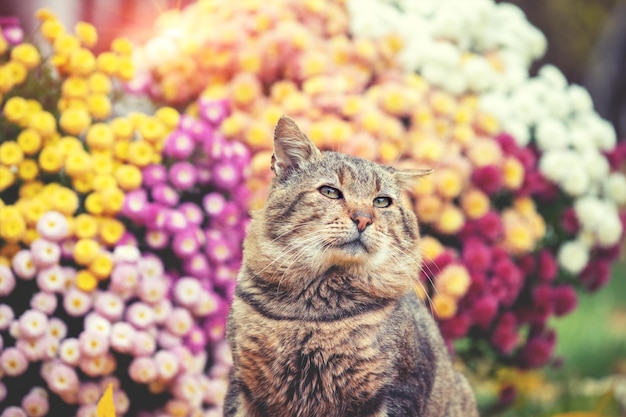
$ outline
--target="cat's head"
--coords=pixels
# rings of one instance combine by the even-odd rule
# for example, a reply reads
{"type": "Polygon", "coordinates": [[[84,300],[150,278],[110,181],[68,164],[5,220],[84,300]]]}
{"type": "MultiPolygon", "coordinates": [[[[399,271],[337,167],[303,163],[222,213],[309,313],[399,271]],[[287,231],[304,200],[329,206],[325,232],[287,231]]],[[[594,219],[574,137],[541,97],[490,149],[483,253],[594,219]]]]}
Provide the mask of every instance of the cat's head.
{"type": "Polygon", "coordinates": [[[420,265],[418,224],[410,206],[406,206],[401,192],[419,177],[428,172],[423,170],[400,170],[336,152],[320,152],[313,143],[289,117],[282,117],[276,125],[272,169],[275,175],[264,209],[254,215],[246,245],[246,263],[265,279],[280,281],[281,285],[290,286],[290,280],[299,280],[307,276],[319,275],[332,268],[343,268],[349,273],[377,281],[376,285],[410,287],[411,278],[416,278],[420,265]]]}

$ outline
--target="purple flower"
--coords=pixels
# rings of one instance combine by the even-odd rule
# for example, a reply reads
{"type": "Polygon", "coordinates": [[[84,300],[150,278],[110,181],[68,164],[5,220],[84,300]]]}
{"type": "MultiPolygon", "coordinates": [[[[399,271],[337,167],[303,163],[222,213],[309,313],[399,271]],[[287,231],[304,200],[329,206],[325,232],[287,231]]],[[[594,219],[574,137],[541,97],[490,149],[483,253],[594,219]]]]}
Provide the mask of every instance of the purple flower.
{"type": "Polygon", "coordinates": [[[187,133],[183,131],[177,130],[170,134],[165,142],[163,150],[164,155],[179,160],[184,160],[189,158],[194,153],[195,142],[193,138],[187,133]]]}
{"type": "Polygon", "coordinates": [[[183,260],[183,273],[202,279],[208,279],[211,274],[210,265],[208,259],[205,254],[197,252],[183,260]]]}
{"type": "Polygon", "coordinates": [[[241,170],[235,165],[230,162],[222,162],[217,164],[213,167],[212,174],[214,183],[219,187],[225,190],[229,190],[238,184],[241,179],[241,170]]]}
{"type": "Polygon", "coordinates": [[[180,212],[175,210],[171,210],[166,213],[165,220],[165,226],[166,230],[172,233],[180,232],[186,230],[188,228],[189,224],[187,220],[184,215],[180,212]]]}
{"type": "MultiPolygon", "coordinates": [[[[179,203],[180,197],[176,190],[170,186],[166,184],[156,184],[151,190],[151,195],[155,202],[163,206],[168,207],[175,207],[179,203]]],[[[171,168],[170,170],[170,178],[171,176],[171,168]]]]}
{"type": "Polygon", "coordinates": [[[191,257],[193,254],[197,253],[200,247],[200,242],[198,238],[198,235],[202,236],[198,229],[190,228],[174,234],[171,245],[173,252],[179,257],[185,259],[191,257]]]}
{"type": "Polygon", "coordinates": [[[531,336],[528,342],[522,349],[520,353],[521,362],[529,368],[537,368],[543,366],[551,359],[554,349],[556,341],[556,335],[553,330],[536,335],[531,336]]]}
{"type": "Polygon", "coordinates": [[[16,280],[10,268],[4,265],[0,265],[0,296],[8,296],[14,289],[16,284],[16,280]]]}
{"type": "Polygon", "coordinates": [[[182,212],[189,224],[196,226],[201,226],[204,220],[202,209],[196,204],[191,202],[186,202],[179,205],[178,210],[182,212]]]}
{"type": "Polygon", "coordinates": [[[169,170],[169,180],[172,185],[178,189],[183,191],[189,190],[194,187],[197,179],[197,171],[195,167],[190,163],[186,161],[180,161],[172,165],[169,170]]]}
{"type": "Polygon", "coordinates": [[[0,18],[0,27],[2,30],[2,35],[8,43],[14,46],[19,44],[23,42],[24,38],[24,32],[20,25],[18,18],[11,16],[7,17],[5,16],[0,18]]]}
{"type": "Polygon", "coordinates": [[[209,99],[205,97],[200,97],[198,104],[199,104],[199,113],[201,117],[215,127],[219,126],[230,114],[230,102],[226,99],[217,100],[215,99],[209,99]]]}

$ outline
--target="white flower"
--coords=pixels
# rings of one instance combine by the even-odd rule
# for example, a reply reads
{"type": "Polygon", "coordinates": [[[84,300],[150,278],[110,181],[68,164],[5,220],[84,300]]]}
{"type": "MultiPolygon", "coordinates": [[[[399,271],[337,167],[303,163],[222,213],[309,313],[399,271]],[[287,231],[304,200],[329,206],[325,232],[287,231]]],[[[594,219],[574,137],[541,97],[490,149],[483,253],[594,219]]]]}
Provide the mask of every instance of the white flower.
{"type": "Polygon", "coordinates": [[[538,97],[526,88],[520,88],[512,94],[511,99],[512,111],[519,120],[529,125],[536,123],[543,113],[543,107],[538,97]]]}
{"type": "Polygon", "coordinates": [[[607,211],[598,224],[597,233],[596,237],[599,245],[602,247],[609,247],[618,243],[622,235],[623,229],[622,224],[616,212],[607,211]]]}
{"type": "Polygon", "coordinates": [[[589,149],[585,152],[580,153],[582,162],[584,167],[592,180],[597,181],[603,180],[608,176],[610,169],[607,159],[596,150],[589,149]]]}
{"type": "Polygon", "coordinates": [[[487,90],[491,85],[496,74],[492,67],[485,58],[478,56],[472,56],[463,63],[462,70],[465,75],[469,89],[475,92],[481,92],[487,90]]]}
{"type": "Polygon", "coordinates": [[[113,260],[115,264],[122,262],[132,263],[136,262],[140,259],[141,255],[139,250],[137,247],[129,245],[121,245],[123,246],[118,246],[114,249],[113,256],[113,260]]]}
{"type": "Polygon", "coordinates": [[[578,153],[568,149],[562,150],[554,150],[546,151],[542,156],[539,162],[539,170],[543,173],[545,177],[556,183],[558,183],[565,179],[569,173],[572,166],[580,165],[580,159],[578,153]]]}
{"type": "Polygon", "coordinates": [[[94,312],[90,312],[85,318],[84,323],[84,327],[86,331],[88,331],[99,334],[105,337],[109,337],[111,330],[111,322],[107,319],[99,314],[94,312]]]}
{"type": "Polygon", "coordinates": [[[623,229],[616,206],[609,201],[600,199],[592,196],[586,196],[576,200],[574,204],[574,210],[584,233],[588,233],[593,238],[593,242],[605,247],[614,245],[618,242],[622,234],[623,229]]]}
{"type": "Polygon", "coordinates": [[[566,92],[568,96],[570,104],[573,110],[579,112],[587,112],[593,110],[593,103],[590,95],[586,89],[580,86],[576,85],[572,85],[567,88],[566,92]]]}
{"type": "Polygon", "coordinates": [[[589,139],[601,150],[608,151],[614,149],[617,140],[616,133],[612,125],[608,121],[601,119],[596,113],[590,113],[580,122],[587,124],[588,131],[590,135],[589,139]]]}
{"type": "Polygon", "coordinates": [[[511,119],[504,122],[503,130],[513,136],[517,144],[521,147],[527,146],[530,142],[531,138],[530,131],[527,125],[515,119],[511,119]]]}
{"type": "Polygon", "coordinates": [[[626,204],[626,177],[622,173],[616,172],[610,174],[606,179],[603,185],[603,189],[606,196],[616,203],[620,205],[626,204]]]}
{"type": "Polygon", "coordinates": [[[554,149],[566,149],[569,143],[569,138],[568,131],[564,124],[557,120],[553,119],[544,119],[537,124],[535,135],[535,139],[539,148],[543,151],[554,149]]]}
{"type": "Polygon", "coordinates": [[[558,90],[564,90],[567,86],[567,79],[558,68],[553,65],[543,65],[538,72],[538,77],[547,82],[551,86],[558,90]]]}
{"type": "Polygon", "coordinates": [[[560,248],[557,257],[559,265],[572,274],[579,274],[587,264],[589,260],[589,248],[583,243],[577,240],[573,240],[564,243],[560,248]]]}

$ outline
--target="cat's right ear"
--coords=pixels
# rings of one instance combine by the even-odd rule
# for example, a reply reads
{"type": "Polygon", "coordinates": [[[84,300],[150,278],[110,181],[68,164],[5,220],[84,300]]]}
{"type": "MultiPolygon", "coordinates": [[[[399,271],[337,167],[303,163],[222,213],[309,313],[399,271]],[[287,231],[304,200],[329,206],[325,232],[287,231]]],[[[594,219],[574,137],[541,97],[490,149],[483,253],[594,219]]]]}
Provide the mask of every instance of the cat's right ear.
{"type": "Polygon", "coordinates": [[[294,121],[287,116],[282,116],[279,120],[275,129],[274,136],[274,153],[272,157],[271,169],[278,177],[291,168],[295,168],[305,162],[314,160],[320,157],[321,153],[309,138],[302,132],[294,121]]]}

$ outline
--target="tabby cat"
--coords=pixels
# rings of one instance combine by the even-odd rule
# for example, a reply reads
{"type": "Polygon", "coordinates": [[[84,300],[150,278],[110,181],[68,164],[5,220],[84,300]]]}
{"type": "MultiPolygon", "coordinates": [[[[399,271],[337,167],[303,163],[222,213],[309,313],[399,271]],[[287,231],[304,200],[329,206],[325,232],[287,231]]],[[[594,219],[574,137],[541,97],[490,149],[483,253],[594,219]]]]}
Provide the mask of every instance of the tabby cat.
{"type": "Polygon", "coordinates": [[[419,234],[417,222],[411,209],[403,204],[401,192],[426,171],[399,170],[336,152],[320,152],[289,117],[282,117],[276,126],[272,169],[275,175],[265,207],[254,214],[244,246],[244,257],[228,322],[228,336],[234,363],[224,407],[225,416],[234,417],[478,416],[473,394],[465,378],[454,370],[448,352],[430,312],[417,298],[412,288],[420,267],[419,234]]]}

